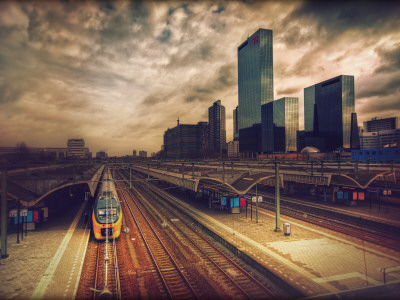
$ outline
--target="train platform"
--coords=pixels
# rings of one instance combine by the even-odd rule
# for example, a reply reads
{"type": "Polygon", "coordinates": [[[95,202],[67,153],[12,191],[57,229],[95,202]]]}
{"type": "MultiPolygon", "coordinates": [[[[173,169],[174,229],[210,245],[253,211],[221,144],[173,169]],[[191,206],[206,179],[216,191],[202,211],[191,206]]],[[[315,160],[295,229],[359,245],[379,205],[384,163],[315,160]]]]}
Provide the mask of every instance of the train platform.
{"type": "MultiPolygon", "coordinates": [[[[207,203],[198,201],[179,203],[199,222],[210,228],[213,232],[235,248],[271,272],[290,284],[308,298],[340,299],[377,299],[400,298],[400,271],[392,271],[386,274],[385,283],[381,269],[395,270],[400,264],[400,252],[388,250],[336,232],[281,215],[281,230],[285,222],[291,224],[291,235],[285,236],[283,231],[275,232],[275,213],[259,208],[257,223],[255,206],[252,214],[249,209],[238,214],[232,214],[217,208],[209,209],[207,203]]],[[[19,244],[16,243],[16,234],[8,234],[8,251],[9,257],[0,261],[0,299],[73,299],[77,290],[86,247],[90,231],[85,227],[84,209],[85,203],[80,203],[56,218],[49,221],[44,228],[29,232],[19,244]]],[[[379,214],[379,218],[385,219],[389,216],[394,217],[391,210],[381,210],[377,207],[372,207],[371,215],[379,214]]],[[[351,211],[362,214],[368,213],[368,208],[360,208],[350,207],[351,211]]]]}
{"type": "MultiPolygon", "coordinates": [[[[237,214],[232,214],[227,211],[222,211],[217,208],[209,209],[207,203],[197,200],[189,202],[179,202],[198,222],[211,229],[215,235],[220,237],[233,248],[236,253],[243,253],[280,278],[289,283],[305,297],[331,299],[385,299],[400,298],[400,255],[398,251],[388,249],[311,224],[289,217],[280,215],[280,232],[276,232],[276,217],[274,212],[258,208],[258,223],[256,213],[256,209],[253,205],[253,212],[248,208],[247,213],[243,210],[237,214]],[[283,229],[283,223],[290,223],[291,235],[285,235],[283,229]],[[387,272],[385,280],[382,271],[385,267],[387,272]]],[[[358,210],[352,206],[347,213],[358,213],[364,215],[375,214],[364,207],[358,210]]],[[[390,211],[380,210],[378,219],[393,219],[393,215],[390,211]]]]}
{"type": "Polygon", "coordinates": [[[55,218],[49,219],[48,223],[34,231],[29,231],[18,244],[16,233],[9,233],[7,239],[7,252],[10,257],[0,260],[0,299],[71,299],[75,298],[90,232],[86,227],[84,215],[86,203],[80,202],[55,218]]]}

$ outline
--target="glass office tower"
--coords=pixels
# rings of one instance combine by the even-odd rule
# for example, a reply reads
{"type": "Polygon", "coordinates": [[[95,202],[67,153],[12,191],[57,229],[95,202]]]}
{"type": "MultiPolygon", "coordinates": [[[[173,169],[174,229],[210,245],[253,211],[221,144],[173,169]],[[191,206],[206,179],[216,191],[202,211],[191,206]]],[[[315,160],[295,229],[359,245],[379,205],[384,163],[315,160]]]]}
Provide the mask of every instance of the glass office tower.
{"type": "MultiPolygon", "coordinates": [[[[314,112],[315,98],[315,84],[314,86],[308,87],[304,89],[304,111],[310,112],[314,112]]],[[[305,113],[304,116],[304,122],[305,126],[304,128],[305,132],[313,132],[315,128],[313,127],[317,124],[314,123],[314,113],[305,113]]]]}
{"type": "Polygon", "coordinates": [[[262,150],[267,153],[278,152],[297,152],[297,132],[299,129],[299,121],[298,98],[290,97],[285,97],[263,105],[262,108],[262,133],[263,137],[262,142],[262,150]]]}
{"type": "MultiPolygon", "coordinates": [[[[355,111],[354,80],[354,76],[341,75],[336,77],[304,89],[304,109],[305,131],[312,132],[313,137],[317,137],[321,140],[318,148],[323,151],[331,151],[341,147],[350,149],[352,146],[351,140],[355,133],[353,128],[357,127],[355,115],[351,116],[355,111]]],[[[308,143],[306,135],[306,146],[315,146],[308,143]]]]}
{"type": "Polygon", "coordinates": [[[259,29],[238,47],[238,100],[239,108],[238,121],[239,129],[252,127],[252,125],[261,123],[261,105],[268,103],[273,101],[273,39],[272,30],[263,29],[259,29]]]}

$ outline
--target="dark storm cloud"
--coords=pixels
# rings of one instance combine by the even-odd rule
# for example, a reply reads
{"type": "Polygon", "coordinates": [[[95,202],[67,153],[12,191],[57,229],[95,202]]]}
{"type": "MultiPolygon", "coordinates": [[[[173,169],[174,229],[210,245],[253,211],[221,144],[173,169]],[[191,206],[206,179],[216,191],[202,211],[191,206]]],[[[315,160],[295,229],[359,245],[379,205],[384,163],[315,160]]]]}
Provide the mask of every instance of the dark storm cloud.
{"type": "Polygon", "coordinates": [[[172,55],[168,64],[166,67],[169,69],[173,69],[181,67],[185,67],[194,62],[197,63],[206,61],[210,61],[213,57],[213,52],[214,48],[212,42],[207,40],[199,44],[194,47],[192,47],[188,50],[184,51],[180,51],[173,55],[172,55]]]}
{"type": "Polygon", "coordinates": [[[360,92],[356,94],[357,98],[364,98],[379,97],[391,95],[396,95],[400,98],[400,77],[396,76],[385,79],[375,78],[370,84],[363,86],[360,92]]]}
{"type": "Polygon", "coordinates": [[[185,94],[184,100],[189,103],[195,101],[204,102],[209,101],[213,98],[215,94],[222,93],[228,89],[236,85],[236,66],[233,64],[222,65],[215,73],[214,76],[211,77],[202,82],[198,80],[198,77],[192,78],[191,82],[185,90],[185,94]]]}
{"type": "Polygon", "coordinates": [[[290,14],[286,19],[286,24],[294,20],[308,20],[317,22],[319,30],[328,30],[329,35],[341,34],[345,31],[354,30],[368,30],[368,33],[371,34],[386,30],[393,31],[397,30],[400,20],[400,6],[397,1],[386,0],[382,1],[346,1],[342,0],[336,1],[320,1],[315,0],[311,1],[307,1],[297,9],[290,14]]]}
{"type": "Polygon", "coordinates": [[[151,107],[165,101],[165,99],[168,97],[165,95],[160,91],[156,92],[158,93],[153,93],[146,96],[145,99],[140,103],[148,107],[151,107]]]}
{"type": "Polygon", "coordinates": [[[165,29],[157,38],[160,42],[165,43],[166,43],[170,40],[171,36],[171,31],[169,29],[165,29]]]}
{"type": "Polygon", "coordinates": [[[225,6],[220,3],[219,2],[218,7],[217,9],[212,11],[212,13],[219,14],[225,11],[225,6]]]}
{"type": "Polygon", "coordinates": [[[384,98],[380,97],[375,99],[375,101],[369,101],[359,105],[357,109],[357,114],[365,116],[364,119],[376,117],[393,116],[397,116],[399,115],[393,112],[395,111],[399,112],[400,108],[399,95],[390,95],[384,98]]]}
{"type": "Polygon", "coordinates": [[[386,49],[381,47],[377,49],[376,50],[376,51],[383,61],[382,65],[375,70],[378,73],[388,73],[398,71],[400,68],[400,43],[396,44],[396,45],[395,49],[386,49]]]}

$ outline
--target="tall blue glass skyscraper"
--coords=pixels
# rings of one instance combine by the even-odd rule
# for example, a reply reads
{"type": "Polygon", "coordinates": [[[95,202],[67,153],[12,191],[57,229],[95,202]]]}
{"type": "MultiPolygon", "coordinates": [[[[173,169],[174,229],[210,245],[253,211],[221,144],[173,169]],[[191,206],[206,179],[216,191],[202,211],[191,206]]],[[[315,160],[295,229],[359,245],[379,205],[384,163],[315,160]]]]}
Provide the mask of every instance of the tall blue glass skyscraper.
{"type": "Polygon", "coordinates": [[[261,123],[261,105],[273,101],[273,37],[272,30],[263,29],[259,29],[238,47],[238,100],[239,108],[238,121],[239,129],[248,128],[261,123]]]}
{"type": "Polygon", "coordinates": [[[355,110],[354,76],[340,75],[340,76],[330,79],[304,89],[304,115],[306,138],[306,146],[316,146],[323,151],[331,151],[341,147],[349,149],[356,147],[357,135],[357,122],[355,110]],[[318,145],[313,145],[307,142],[307,134],[312,138],[308,140],[318,141],[318,145]]]}

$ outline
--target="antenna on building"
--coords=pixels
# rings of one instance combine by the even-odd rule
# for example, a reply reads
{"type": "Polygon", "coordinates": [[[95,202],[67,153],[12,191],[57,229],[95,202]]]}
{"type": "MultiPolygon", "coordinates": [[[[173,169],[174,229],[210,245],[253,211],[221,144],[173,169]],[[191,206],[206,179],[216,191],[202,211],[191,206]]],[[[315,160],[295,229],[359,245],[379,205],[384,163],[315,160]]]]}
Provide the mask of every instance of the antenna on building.
{"type": "Polygon", "coordinates": [[[177,120],[177,124],[179,127],[179,116],[177,120]]]}

